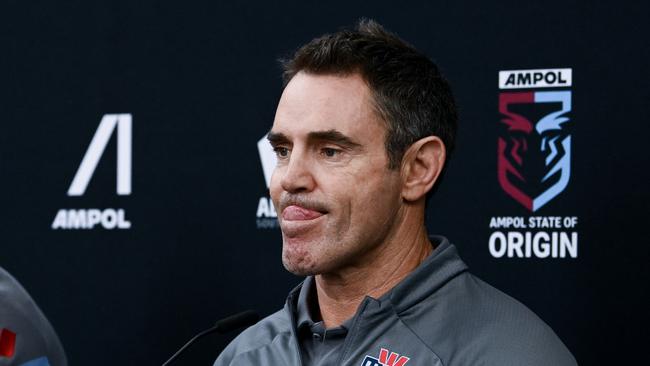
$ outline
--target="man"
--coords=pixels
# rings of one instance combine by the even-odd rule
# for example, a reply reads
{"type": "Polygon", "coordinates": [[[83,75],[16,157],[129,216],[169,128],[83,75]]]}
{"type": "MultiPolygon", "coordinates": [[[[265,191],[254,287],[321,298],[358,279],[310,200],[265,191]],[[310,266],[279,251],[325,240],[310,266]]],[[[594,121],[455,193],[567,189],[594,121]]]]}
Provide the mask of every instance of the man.
{"type": "Polygon", "coordinates": [[[271,195],[278,214],[283,237],[282,264],[293,273],[309,277],[290,293],[285,308],[246,330],[226,348],[214,365],[346,365],[377,366],[454,365],[575,365],[575,360],[552,330],[523,305],[469,274],[454,247],[443,237],[428,237],[424,222],[426,199],[439,178],[452,147],[456,128],[456,110],[449,86],[429,59],[373,21],[361,21],[355,30],[346,30],[316,39],[299,49],[291,60],[285,61],[285,85],[268,138],[279,159],[271,181],[271,195]]]}

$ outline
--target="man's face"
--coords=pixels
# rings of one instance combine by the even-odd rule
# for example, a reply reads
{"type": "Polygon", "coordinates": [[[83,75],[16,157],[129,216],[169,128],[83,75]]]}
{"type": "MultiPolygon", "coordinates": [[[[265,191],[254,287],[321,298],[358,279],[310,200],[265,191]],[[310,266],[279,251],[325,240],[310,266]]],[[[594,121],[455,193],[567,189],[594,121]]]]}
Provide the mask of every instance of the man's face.
{"type": "Polygon", "coordinates": [[[372,108],[370,91],[360,75],[341,76],[308,74],[301,71],[292,79],[283,92],[269,137],[279,159],[271,180],[270,193],[277,210],[283,238],[283,262],[288,271],[301,275],[332,273],[360,262],[383,243],[395,222],[401,203],[401,182],[399,170],[389,170],[385,144],[386,128],[372,108]]]}

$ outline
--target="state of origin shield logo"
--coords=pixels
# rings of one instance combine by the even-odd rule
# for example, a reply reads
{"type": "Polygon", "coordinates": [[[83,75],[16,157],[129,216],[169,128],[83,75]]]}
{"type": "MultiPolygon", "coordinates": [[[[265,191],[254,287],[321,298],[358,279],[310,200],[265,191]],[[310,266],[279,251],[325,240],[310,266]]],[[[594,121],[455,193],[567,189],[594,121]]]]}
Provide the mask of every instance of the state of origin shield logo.
{"type": "Polygon", "coordinates": [[[532,212],[536,211],[558,196],[567,186],[570,178],[571,162],[571,136],[570,131],[571,121],[568,114],[571,110],[571,90],[559,91],[509,91],[499,93],[500,133],[498,140],[498,180],[503,190],[512,198],[532,212]]]}

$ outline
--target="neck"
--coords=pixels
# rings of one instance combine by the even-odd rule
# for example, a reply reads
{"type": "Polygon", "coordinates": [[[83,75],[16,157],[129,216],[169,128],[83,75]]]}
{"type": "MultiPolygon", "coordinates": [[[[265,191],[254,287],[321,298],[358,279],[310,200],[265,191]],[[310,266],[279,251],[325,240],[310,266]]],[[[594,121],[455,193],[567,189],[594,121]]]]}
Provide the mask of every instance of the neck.
{"type": "Polygon", "coordinates": [[[315,277],[320,311],[325,327],[330,328],[341,324],[353,316],[362,300],[367,296],[379,298],[400,282],[417,267],[432,252],[432,247],[423,224],[419,228],[407,227],[393,235],[371,252],[366,255],[358,264],[334,273],[320,274],[315,277]],[[377,263],[381,263],[380,267],[377,263]]]}

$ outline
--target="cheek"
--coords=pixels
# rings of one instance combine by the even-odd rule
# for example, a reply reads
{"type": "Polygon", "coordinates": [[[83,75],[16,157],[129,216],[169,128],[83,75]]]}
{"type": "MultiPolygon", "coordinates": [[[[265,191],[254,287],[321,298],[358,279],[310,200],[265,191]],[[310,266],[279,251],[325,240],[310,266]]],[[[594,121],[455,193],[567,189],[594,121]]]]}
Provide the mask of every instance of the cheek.
{"type": "Polygon", "coordinates": [[[386,216],[392,216],[399,201],[401,196],[399,188],[399,174],[385,170],[387,169],[383,167],[371,170],[365,173],[356,185],[355,194],[352,196],[357,210],[360,210],[356,214],[364,220],[371,217],[378,219],[384,220],[386,216]]]}
{"type": "Polygon", "coordinates": [[[278,168],[276,168],[273,172],[270,180],[269,189],[270,194],[274,204],[277,204],[282,190],[280,182],[281,182],[281,175],[282,175],[278,168]]]}

